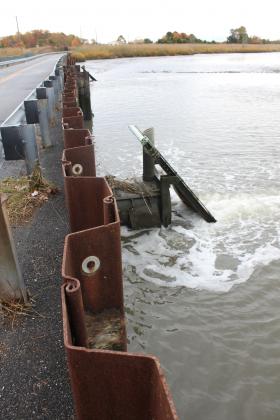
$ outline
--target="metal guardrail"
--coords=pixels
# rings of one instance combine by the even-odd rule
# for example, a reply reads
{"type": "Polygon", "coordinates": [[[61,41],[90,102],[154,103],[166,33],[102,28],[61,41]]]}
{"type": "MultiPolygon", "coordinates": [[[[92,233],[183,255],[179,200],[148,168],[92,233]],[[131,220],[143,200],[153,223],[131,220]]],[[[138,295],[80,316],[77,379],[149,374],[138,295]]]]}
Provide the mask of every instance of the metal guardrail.
{"type": "Polygon", "coordinates": [[[48,79],[41,83],[30,92],[27,96],[9,116],[5,120],[0,127],[0,163],[1,157],[7,160],[16,160],[25,159],[27,169],[27,173],[31,173],[38,157],[34,124],[39,122],[43,145],[46,147],[51,145],[49,131],[55,119],[57,102],[63,86],[63,75],[62,64],[66,54],[62,54],[52,71],[48,79]]]}
{"type": "MultiPolygon", "coordinates": [[[[39,163],[39,158],[36,135],[35,124],[39,123],[43,146],[48,146],[52,145],[50,133],[50,129],[53,123],[52,119],[56,112],[56,107],[60,101],[63,84],[63,69],[62,67],[64,56],[60,57],[47,81],[42,83],[29,94],[9,116],[0,127],[1,136],[0,159],[1,164],[1,149],[3,144],[4,156],[6,160],[25,160],[26,166],[27,174],[31,174],[36,164],[39,163]]],[[[27,300],[27,294],[25,285],[23,281],[20,268],[17,260],[16,251],[6,215],[3,196],[0,195],[0,299],[7,301],[17,299],[27,300]]]]}
{"type": "Polygon", "coordinates": [[[30,61],[34,60],[43,56],[54,54],[65,54],[65,52],[51,52],[47,53],[44,53],[30,56],[17,58],[10,60],[4,61],[0,61],[0,69],[3,68],[8,67],[30,61]]]}
{"type": "MultiPolygon", "coordinates": [[[[42,82],[33,89],[17,107],[5,120],[1,125],[2,126],[13,125],[24,123],[26,122],[25,110],[24,106],[24,102],[36,98],[36,92],[37,88],[42,87],[44,83],[45,82],[42,82]]],[[[62,56],[61,58],[65,56],[67,54],[63,53],[47,53],[32,57],[34,58],[38,58],[44,55],[61,54],[62,56]]],[[[58,68],[59,59],[49,76],[50,77],[55,76],[57,68],[58,68]]],[[[61,84],[61,91],[62,89],[62,82],[61,84]]],[[[0,62],[0,66],[1,68],[1,64],[0,62]]]]}

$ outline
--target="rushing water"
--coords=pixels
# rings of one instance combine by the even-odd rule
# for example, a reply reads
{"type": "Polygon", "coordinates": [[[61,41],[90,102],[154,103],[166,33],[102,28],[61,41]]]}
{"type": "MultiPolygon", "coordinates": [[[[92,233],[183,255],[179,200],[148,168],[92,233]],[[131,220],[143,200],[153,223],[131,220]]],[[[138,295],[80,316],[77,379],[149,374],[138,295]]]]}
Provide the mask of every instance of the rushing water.
{"type": "Polygon", "coordinates": [[[152,353],[159,357],[167,377],[180,418],[192,420],[280,420],[280,319],[279,310],[280,290],[279,285],[280,275],[280,164],[279,155],[280,119],[280,53],[262,54],[202,55],[182,57],[138,58],[87,62],[87,68],[99,79],[92,91],[94,114],[94,130],[100,174],[112,174],[124,177],[141,174],[142,148],[126,127],[132,123],[143,129],[154,126],[158,148],[171,162],[218,220],[217,224],[208,224],[187,210],[173,193],[172,225],[167,229],[154,229],[136,232],[123,228],[123,260],[125,280],[125,294],[130,350],[152,353]]]}

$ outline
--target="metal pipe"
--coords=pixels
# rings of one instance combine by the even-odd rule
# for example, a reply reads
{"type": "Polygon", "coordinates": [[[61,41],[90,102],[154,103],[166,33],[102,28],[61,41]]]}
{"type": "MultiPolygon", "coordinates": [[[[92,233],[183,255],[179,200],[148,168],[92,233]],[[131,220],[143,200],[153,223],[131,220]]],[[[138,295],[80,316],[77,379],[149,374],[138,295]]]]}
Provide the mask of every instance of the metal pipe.
{"type": "Polygon", "coordinates": [[[70,323],[72,336],[74,340],[74,343],[76,346],[87,347],[88,340],[87,339],[87,335],[85,323],[84,308],[80,282],[74,279],[68,281],[65,287],[65,291],[67,306],[67,310],[69,315],[69,319],[70,323]]]}
{"type": "Polygon", "coordinates": [[[105,197],[103,200],[103,211],[104,225],[106,225],[112,223],[116,221],[115,212],[115,205],[114,198],[110,196],[109,197],[105,197]]]}

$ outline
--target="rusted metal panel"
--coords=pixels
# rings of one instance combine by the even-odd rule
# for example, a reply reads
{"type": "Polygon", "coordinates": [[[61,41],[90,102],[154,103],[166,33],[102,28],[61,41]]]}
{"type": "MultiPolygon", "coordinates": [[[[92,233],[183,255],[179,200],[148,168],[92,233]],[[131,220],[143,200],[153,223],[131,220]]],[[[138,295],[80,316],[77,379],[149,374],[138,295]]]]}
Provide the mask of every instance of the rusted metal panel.
{"type": "Polygon", "coordinates": [[[93,313],[97,313],[104,310],[115,308],[119,310],[122,316],[124,315],[123,302],[123,295],[122,272],[121,255],[120,232],[119,223],[114,223],[86,230],[82,232],[78,232],[67,235],[65,242],[62,270],[62,274],[63,278],[66,283],[74,278],[80,281],[85,308],[93,313]],[[99,261],[99,267],[98,272],[86,274],[82,269],[82,265],[85,260],[92,256],[96,257],[99,261]]]}
{"type": "Polygon", "coordinates": [[[62,158],[64,174],[64,176],[89,176],[94,177],[96,176],[95,159],[94,145],[88,145],[84,146],[76,147],[64,150],[62,158]]]}
{"type": "Polygon", "coordinates": [[[67,305],[65,294],[67,283],[62,286],[62,311],[63,317],[64,339],[77,417],[80,420],[158,420],[178,420],[177,415],[167,384],[158,361],[155,357],[123,352],[103,350],[96,350],[74,345],[75,338],[70,320],[71,316],[71,308],[67,305]]]}
{"type": "Polygon", "coordinates": [[[66,97],[76,97],[77,95],[77,91],[76,89],[71,87],[72,88],[65,88],[63,92],[63,95],[66,97]]]}
{"type": "Polygon", "coordinates": [[[82,111],[80,107],[74,106],[76,107],[63,108],[62,113],[62,117],[69,117],[74,116],[81,115],[82,111]]]}
{"type": "Polygon", "coordinates": [[[90,144],[92,144],[92,137],[90,131],[87,129],[64,129],[63,132],[64,145],[65,149],[82,146],[90,144]]]}
{"type": "Polygon", "coordinates": [[[86,331],[85,316],[82,295],[81,290],[80,283],[77,279],[73,279],[67,282],[65,289],[65,293],[70,321],[71,328],[72,332],[72,336],[74,340],[76,346],[88,347],[87,333],[86,331]]]}
{"type": "Polygon", "coordinates": [[[62,123],[65,124],[65,123],[68,124],[69,128],[78,129],[82,129],[83,127],[83,114],[84,113],[80,112],[79,115],[68,117],[63,117],[62,119],[62,123]]]}
{"type": "Polygon", "coordinates": [[[62,99],[63,101],[67,100],[71,100],[76,99],[76,97],[75,92],[73,93],[63,93],[62,95],[62,99]]]}
{"type": "Polygon", "coordinates": [[[115,198],[109,207],[104,199],[112,196],[112,192],[105,179],[101,177],[81,177],[65,176],[64,179],[66,201],[68,209],[70,222],[71,231],[74,232],[83,230],[102,225],[104,224],[104,215],[114,222],[120,223],[119,221],[119,217],[115,198]],[[113,218],[107,215],[108,211],[113,211],[113,218]]]}
{"type": "Polygon", "coordinates": [[[67,98],[69,99],[63,100],[63,104],[62,105],[64,109],[67,108],[76,107],[77,105],[77,100],[75,99],[69,98],[71,99],[67,98]]]}
{"type": "Polygon", "coordinates": [[[71,108],[69,104],[75,103],[75,79],[80,69],[74,66],[76,60],[67,56],[68,67],[64,67],[66,91],[63,96],[64,109],[62,123],[65,149],[62,158],[65,193],[72,233],[66,236],[63,255],[62,271],[63,285],[61,289],[64,341],[76,410],[78,420],[178,420],[174,405],[158,361],[155,357],[137,354],[127,353],[127,339],[125,321],[121,253],[120,222],[116,201],[105,178],[96,177],[94,149],[90,132],[83,128],[83,116],[75,105],[71,108]],[[118,347],[96,347],[96,333],[89,321],[96,322],[97,318],[113,311],[118,315],[118,347]]]}

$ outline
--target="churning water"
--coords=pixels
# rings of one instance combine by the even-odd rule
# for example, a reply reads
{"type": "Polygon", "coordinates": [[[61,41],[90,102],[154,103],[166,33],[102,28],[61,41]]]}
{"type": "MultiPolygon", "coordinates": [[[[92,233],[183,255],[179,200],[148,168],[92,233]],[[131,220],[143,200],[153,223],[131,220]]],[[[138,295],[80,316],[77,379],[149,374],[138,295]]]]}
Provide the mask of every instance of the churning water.
{"type": "Polygon", "coordinates": [[[141,174],[142,154],[140,145],[127,129],[128,124],[136,124],[142,129],[154,126],[157,146],[219,221],[215,224],[208,224],[187,210],[173,192],[172,225],[167,229],[153,229],[136,232],[123,228],[123,260],[125,280],[125,294],[130,350],[152,353],[158,356],[164,369],[181,419],[198,420],[280,420],[280,316],[279,311],[280,289],[280,163],[279,156],[280,120],[280,53],[203,55],[181,57],[139,58],[87,62],[87,68],[99,79],[92,90],[93,109],[95,114],[94,127],[99,173],[127,177],[141,174]]]}

